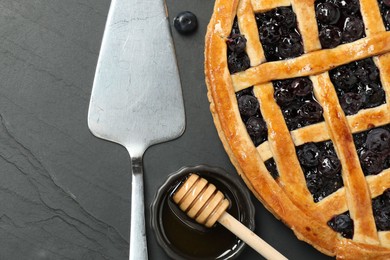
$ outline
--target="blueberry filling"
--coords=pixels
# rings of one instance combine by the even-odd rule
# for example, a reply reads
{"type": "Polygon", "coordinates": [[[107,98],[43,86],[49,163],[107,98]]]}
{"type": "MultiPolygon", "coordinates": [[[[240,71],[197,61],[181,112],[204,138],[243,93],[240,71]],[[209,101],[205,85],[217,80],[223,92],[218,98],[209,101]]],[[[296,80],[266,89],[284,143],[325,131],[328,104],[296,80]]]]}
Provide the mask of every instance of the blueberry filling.
{"type": "Polygon", "coordinates": [[[260,112],[258,99],[253,95],[253,88],[249,88],[240,91],[236,93],[236,96],[238,104],[239,111],[242,119],[246,127],[247,131],[253,142],[256,147],[263,142],[267,140],[267,127],[265,122],[260,112]]]}
{"type": "Polygon", "coordinates": [[[276,164],[273,158],[272,158],[268,159],[268,160],[264,162],[267,169],[273,178],[276,179],[280,176],[279,175],[276,165],[276,164]]]}
{"type": "Polygon", "coordinates": [[[342,236],[346,238],[352,239],[354,232],[354,225],[353,221],[350,217],[350,216],[349,212],[347,212],[342,214],[334,216],[332,219],[327,222],[328,226],[329,226],[335,231],[341,233],[342,236]]]}
{"type": "Polygon", "coordinates": [[[386,169],[390,168],[390,125],[385,126],[376,128],[363,132],[353,135],[354,140],[360,161],[361,166],[365,175],[375,175],[381,172],[386,169]]]}
{"type": "Polygon", "coordinates": [[[303,49],[302,38],[298,29],[297,26],[296,16],[291,7],[279,7],[263,13],[259,13],[255,15],[260,39],[263,47],[265,56],[267,61],[274,61],[297,57],[303,54],[303,49]]]}
{"type": "Polygon", "coordinates": [[[327,142],[313,143],[307,143],[297,147],[297,156],[303,170],[308,188],[312,195],[314,202],[318,202],[339,189],[343,186],[343,183],[341,175],[341,164],[338,158],[331,141],[325,141],[327,142]]]}
{"type": "Polygon", "coordinates": [[[331,80],[336,90],[340,104],[346,115],[351,115],[355,114],[362,109],[376,107],[385,103],[385,93],[380,82],[379,71],[371,58],[352,62],[334,69],[329,72],[331,80]]]}
{"type": "Polygon", "coordinates": [[[355,41],[361,38],[365,37],[364,29],[364,24],[361,15],[359,1],[357,0],[318,0],[315,2],[316,16],[318,25],[320,41],[323,49],[333,48],[341,44],[355,41]]]}
{"type": "Polygon", "coordinates": [[[283,114],[288,128],[291,131],[304,126],[317,123],[323,121],[323,109],[314,98],[312,81],[306,77],[304,78],[288,79],[286,80],[274,81],[273,84],[275,90],[274,95],[275,100],[281,108],[283,114]]]}
{"type": "Polygon", "coordinates": [[[245,51],[246,45],[246,40],[245,36],[241,34],[239,29],[238,24],[237,18],[235,18],[232,29],[231,33],[226,41],[227,45],[227,52],[228,68],[231,74],[242,71],[247,70],[250,66],[250,60],[248,56],[245,51]]]}
{"type": "Polygon", "coordinates": [[[377,229],[381,231],[386,231],[390,230],[390,188],[386,189],[383,194],[377,197],[372,200],[372,204],[374,217],[377,229]]]}
{"type": "Polygon", "coordinates": [[[378,0],[381,15],[386,29],[388,32],[390,29],[390,1],[388,0],[378,0]]]}

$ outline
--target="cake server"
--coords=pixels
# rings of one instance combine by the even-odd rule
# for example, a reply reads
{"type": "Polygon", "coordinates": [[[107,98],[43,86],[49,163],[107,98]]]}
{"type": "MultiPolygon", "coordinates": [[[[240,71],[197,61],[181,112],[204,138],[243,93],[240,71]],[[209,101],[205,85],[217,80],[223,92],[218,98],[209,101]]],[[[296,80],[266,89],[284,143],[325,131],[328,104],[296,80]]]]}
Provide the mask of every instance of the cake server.
{"type": "Polygon", "coordinates": [[[128,150],[131,159],[132,177],[130,239],[130,246],[129,259],[138,260],[148,258],[145,227],[144,206],[143,175],[143,154],[149,146],[179,137],[183,133],[185,126],[185,117],[180,80],[164,0],[147,1],[143,0],[113,0],[110,7],[94,79],[88,114],[88,125],[92,133],[100,138],[121,144],[128,150]]]}

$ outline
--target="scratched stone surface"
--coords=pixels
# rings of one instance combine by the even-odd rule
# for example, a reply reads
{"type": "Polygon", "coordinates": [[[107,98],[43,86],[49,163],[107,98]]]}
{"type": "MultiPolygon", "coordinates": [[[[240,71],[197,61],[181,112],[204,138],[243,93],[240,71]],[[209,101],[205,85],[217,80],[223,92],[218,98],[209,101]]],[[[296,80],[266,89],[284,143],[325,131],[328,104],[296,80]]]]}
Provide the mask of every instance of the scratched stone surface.
{"type": "MultiPolygon", "coordinates": [[[[87,113],[93,78],[110,1],[106,0],[0,0],[0,224],[0,260],[39,259],[106,259],[121,260],[128,259],[130,208],[130,164],[127,152],[120,146],[94,137],[89,131],[87,125],[87,113]]],[[[216,133],[209,110],[203,73],[203,51],[204,35],[214,2],[210,0],[167,0],[171,20],[180,11],[188,10],[194,12],[199,20],[199,29],[194,35],[182,36],[172,29],[183,86],[187,125],[184,135],[176,140],[152,147],[145,153],[145,193],[147,233],[150,259],[169,259],[157,244],[149,224],[150,212],[149,206],[155,193],[168,174],[184,166],[206,164],[221,167],[236,174],[226,155],[216,133]]],[[[256,210],[256,232],[290,259],[327,259],[311,247],[297,240],[291,231],[271,215],[254,199],[256,210]]],[[[259,259],[254,251],[247,248],[238,259],[259,259]]]]}

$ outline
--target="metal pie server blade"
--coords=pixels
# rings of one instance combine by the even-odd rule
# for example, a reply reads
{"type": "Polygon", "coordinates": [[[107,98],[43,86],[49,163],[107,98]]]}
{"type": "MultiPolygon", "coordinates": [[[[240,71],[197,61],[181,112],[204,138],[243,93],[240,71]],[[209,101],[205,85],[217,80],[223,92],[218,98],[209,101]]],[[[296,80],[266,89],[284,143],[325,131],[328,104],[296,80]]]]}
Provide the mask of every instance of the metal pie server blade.
{"type": "Polygon", "coordinates": [[[132,187],[129,260],[148,259],[145,227],[143,178],[143,167],[142,158],[145,151],[151,145],[177,138],[183,133],[185,126],[185,115],[180,80],[164,0],[149,1],[143,0],[113,0],[110,7],[95,75],[88,114],[88,125],[92,133],[100,138],[121,144],[126,148],[130,155],[132,168],[132,187]]]}

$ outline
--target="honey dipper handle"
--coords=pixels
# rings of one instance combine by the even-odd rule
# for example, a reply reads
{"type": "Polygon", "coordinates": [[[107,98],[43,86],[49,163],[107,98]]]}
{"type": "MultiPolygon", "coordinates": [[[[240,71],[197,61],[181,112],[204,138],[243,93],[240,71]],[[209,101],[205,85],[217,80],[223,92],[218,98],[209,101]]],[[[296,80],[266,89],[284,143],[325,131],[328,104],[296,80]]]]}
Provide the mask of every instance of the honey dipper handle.
{"type": "Polygon", "coordinates": [[[241,223],[225,211],[217,221],[224,226],[251,247],[267,259],[277,260],[288,259],[279,252],[263,240],[241,223]]]}

